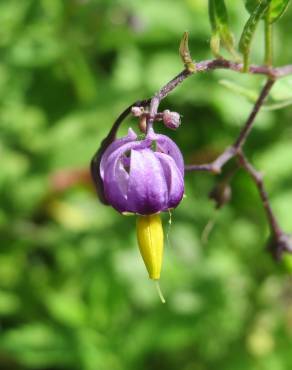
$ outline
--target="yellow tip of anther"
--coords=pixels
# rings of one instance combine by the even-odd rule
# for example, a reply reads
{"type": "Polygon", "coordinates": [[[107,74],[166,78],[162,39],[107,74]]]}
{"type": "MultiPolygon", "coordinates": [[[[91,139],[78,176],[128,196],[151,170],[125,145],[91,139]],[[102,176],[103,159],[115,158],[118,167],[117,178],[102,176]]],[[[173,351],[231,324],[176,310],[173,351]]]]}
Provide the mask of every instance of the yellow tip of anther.
{"type": "Polygon", "coordinates": [[[166,301],[164,297],[160,288],[159,280],[154,280],[157,292],[162,303],[165,304],[166,302],[166,301]]]}
{"type": "Polygon", "coordinates": [[[160,214],[152,214],[154,215],[138,216],[137,219],[137,236],[139,248],[150,278],[150,279],[159,280],[162,265],[163,251],[163,231],[161,219],[160,214]]]}

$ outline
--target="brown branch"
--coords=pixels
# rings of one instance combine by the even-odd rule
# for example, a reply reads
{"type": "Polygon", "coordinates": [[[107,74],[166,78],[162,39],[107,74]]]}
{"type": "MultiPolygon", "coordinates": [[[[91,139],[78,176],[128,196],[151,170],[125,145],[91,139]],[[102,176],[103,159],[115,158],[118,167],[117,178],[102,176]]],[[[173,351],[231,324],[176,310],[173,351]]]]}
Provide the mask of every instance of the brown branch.
{"type": "MultiPolygon", "coordinates": [[[[243,72],[243,63],[238,63],[223,59],[215,59],[213,60],[208,60],[200,62],[196,64],[196,72],[201,72],[208,71],[216,69],[227,69],[232,70],[236,72],[243,72]]],[[[254,74],[258,74],[265,75],[270,78],[275,79],[281,78],[286,76],[292,74],[292,65],[287,65],[280,67],[275,67],[254,65],[250,65],[247,73],[254,74]]]]}
{"type": "Polygon", "coordinates": [[[268,79],[261,92],[245,124],[240,133],[238,138],[234,144],[234,149],[239,150],[243,146],[250,132],[256,116],[263,104],[271,89],[275,82],[276,81],[272,79],[268,79]]]}
{"type": "Polygon", "coordinates": [[[268,249],[276,260],[280,260],[283,254],[283,252],[292,253],[292,237],[288,234],[283,231],[279,225],[271,206],[267,192],[266,192],[263,180],[263,175],[253,167],[253,166],[248,160],[244,153],[240,149],[237,154],[240,164],[245,171],[250,175],[258,189],[268,220],[271,233],[271,237],[268,245],[268,249]]]}
{"type": "Polygon", "coordinates": [[[240,164],[251,177],[258,189],[261,198],[263,203],[264,208],[266,212],[270,227],[272,234],[277,237],[281,236],[283,232],[280,227],[277,221],[270,204],[269,198],[264,186],[263,180],[263,176],[260,172],[256,170],[248,160],[244,153],[240,149],[237,154],[240,164]]]}
{"type": "Polygon", "coordinates": [[[206,171],[210,172],[214,174],[218,174],[221,172],[222,168],[229,160],[235,156],[236,152],[236,151],[233,145],[232,147],[229,147],[211,163],[195,165],[185,165],[185,170],[188,171],[206,171]]]}

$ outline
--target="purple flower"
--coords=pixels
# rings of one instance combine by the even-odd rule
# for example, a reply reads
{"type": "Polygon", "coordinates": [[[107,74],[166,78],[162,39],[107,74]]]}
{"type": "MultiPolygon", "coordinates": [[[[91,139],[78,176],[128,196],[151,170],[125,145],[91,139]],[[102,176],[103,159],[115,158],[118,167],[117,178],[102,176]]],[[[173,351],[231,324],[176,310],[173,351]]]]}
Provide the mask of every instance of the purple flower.
{"type": "Polygon", "coordinates": [[[147,135],[145,139],[139,141],[133,130],[129,129],[128,135],[111,143],[102,155],[100,165],[100,176],[106,201],[120,212],[130,212],[145,215],[153,214],[158,212],[165,211],[178,205],[183,197],[184,189],[184,162],[180,151],[176,144],[170,139],[167,136],[153,133],[147,135]]]}

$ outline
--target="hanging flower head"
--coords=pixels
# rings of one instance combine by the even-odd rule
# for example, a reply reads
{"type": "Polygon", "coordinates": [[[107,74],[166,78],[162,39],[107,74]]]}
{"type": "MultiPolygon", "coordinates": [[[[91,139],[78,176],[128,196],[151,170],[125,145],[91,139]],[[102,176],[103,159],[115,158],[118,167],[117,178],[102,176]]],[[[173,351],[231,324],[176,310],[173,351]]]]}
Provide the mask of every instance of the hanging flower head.
{"type": "Polygon", "coordinates": [[[183,196],[184,190],[184,165],[182,156],[180,151],[174,142],[166,136],[153,133],[148,135],[146,139],[139,141],[136,134],[130,129],[127,136],[113,142],[106,150],[101,158],[100,169],[100,176],[103,182],[104,194],[106,201],[121,213],[127,212],[134,213],[141,215],[149,215],[175,208],[180,202],[183,196]]]}
{"type": "MultiPolygon", "coordinates": [[[[100,198],[103,203],[110,205],[122,214],[137,214],[136,230],[139,248],[150,278],[159,281],[163,255],[163,230],[160,216],[160,212],[168,211],[176,207],[183,198],[184,190],[184,163],[182,155],[178,147],[171,139],[164,135],[149,132],[144,139],[140,140],[133,130],[129,129],[127,136],[113,141],[108,145],[105,140],[91,163],[92,175],[100,198]]],[[[157,282],[157,286],[162,302],[164,301],[157,282]]],[[[110,133],[108,137],[112,138],[110,133]]]]}

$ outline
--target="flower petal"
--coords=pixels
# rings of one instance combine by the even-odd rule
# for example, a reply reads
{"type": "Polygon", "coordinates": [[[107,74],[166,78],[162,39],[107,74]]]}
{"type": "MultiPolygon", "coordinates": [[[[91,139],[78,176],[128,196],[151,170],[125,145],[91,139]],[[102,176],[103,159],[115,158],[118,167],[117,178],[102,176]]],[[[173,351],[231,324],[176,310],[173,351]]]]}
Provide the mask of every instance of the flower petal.
{"type": "Polygon", "coordinates": [[[157,142],[157,150],[169,155],[173,158],[176,164],[182,175],[183,177],[184,175],[184,162],[183,157],[180,150],[176,144],[168,137],[164,135],[152,133],[146,137],[149,139],[154,140],[157,142]]]}
{"type": "Polygon", "coordinates": [[[133,150],[132,148],[131,153],[131,159],[128,189],[128,209],[133,212],[145,215],[156,213],[166,208],[168,197],[167,185],[164,176],[163,170],[159,160],[151,149],[133,150]]]}
{"type": "Polygon", "coordinates": [[[105,197],[108,202],[116,209],[120,212],[125,212],[127,209],[127,194],[124,189],[127,189],[128,175],[123,166],[122,167],[119,158],[115,161],[108,162],[105,168],[104,187],[105,197]]]}
{"type": "Polygon", "coordinates": [[[164,173],[165,180],[167,184],[168,190],[168,195],[167,208],[175,208],[180,202],[183,196],[184,192],[184,182],[183,177],[176,164],[173,158],[163,153],[156,152],[155,155],[160,160],[164,173]]]}
{"type": "Polygon", "coordinates": [[[129,142],[117,148],[110,154],[105,162],[103,167],[104,175],[103,181],[105,198],[110,204],[120,212],[131,211],[128,209],[127,198],[127,191],[129,175],[125,169],[123,162],[123,155],[128,151],[135,148],[140,149],[145,147],[145,145],[150,145],[150,141],[146,142],[145,140],[140,142],[136,141],[129,142]]]}
{"type": "Polygon", "coordinates": [[[127,143],[135,141],[137,137],[136,133],[130,128],[129,128],[127,136],[121,138],[116,140],[109,145],[102,155],[101,161],[100,164],[100,175],[103,180],[104,174],[104,169],[107,161],[110,155],[117,149],[127,143]]]}

